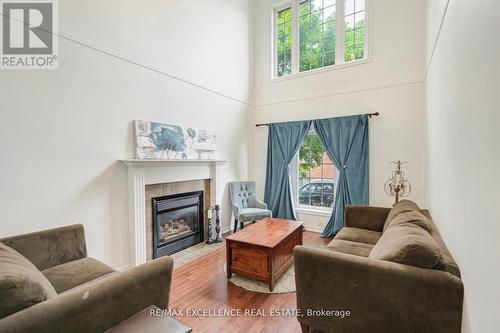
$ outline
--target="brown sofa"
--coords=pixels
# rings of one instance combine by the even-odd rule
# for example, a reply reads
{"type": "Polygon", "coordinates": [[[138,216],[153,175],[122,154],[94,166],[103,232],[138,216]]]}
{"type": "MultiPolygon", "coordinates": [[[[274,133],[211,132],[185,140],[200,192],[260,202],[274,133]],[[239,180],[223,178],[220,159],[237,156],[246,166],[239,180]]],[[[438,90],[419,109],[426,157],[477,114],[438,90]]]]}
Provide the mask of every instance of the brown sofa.
{"type": "Polygon", "coordinates": [[[442,333],[461,332],[463,288],[459,270],[426,209],[408,213],[404,208],[383,208],[363,206],[347,206],[345,216],[345,226],[324,250],[299,246],[294,249],[297,306],[302,315],[297,318],[305,332],[310,328],[326,332],[363,332],[378,333],[403,332],[442,333]],[[332,310],[329,313],[321,310],[332,310]]]}
{"type": "Polygon", "coordinates": [[[71,226],[0,239],[0,307],[0,333],[15,332],[67,332],[78,333],[103,332],[150,305],[156,305],[165,309],[168,305],[173,265],[171,257],[164,257],[124,271],[117,271],[95,259],[87,257],[83,225],[71,226]]]}

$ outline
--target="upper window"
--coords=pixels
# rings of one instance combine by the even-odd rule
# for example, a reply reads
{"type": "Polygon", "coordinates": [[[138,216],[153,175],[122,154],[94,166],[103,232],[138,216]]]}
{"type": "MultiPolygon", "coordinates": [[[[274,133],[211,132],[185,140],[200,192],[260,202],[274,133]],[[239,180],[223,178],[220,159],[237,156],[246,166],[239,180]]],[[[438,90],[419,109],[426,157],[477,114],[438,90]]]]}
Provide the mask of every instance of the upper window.
{"type": "Polygon", "coordinates": [[[335,64],[335,46],[336,24],[336,9],[335,0],[308,0],[299,2],[299,72],[306,71],[335,64]]]}
{"type": "Polygon", "coordinates": [[[298,158],[298,181],[296,190],[298,205],[307,208],[329,208],[333,207],[335,192],[335,181],[337,172],[335,167],[325,151],[319,139],[313,129],[305,139],[299,151],[298,158]]]}
{"type": "Polygon", "coordinates": [[[291,65],[291,19],[292,13],[291,8],[287,8],[277,11],[276,29],[277,35],[277,76],[282,76],[287,75],[292,73],[291,65]]]}
{"type": "Polygon", "coordinates": [[[365,4],[366,0],[292,0],[291,2],[275,10],[274,17],[274,77],[280,77],[321,68],[350,62],[366,58],[366,15],[365,4]]]}
{"type": "Polygon", "coordinates": [[[364,58],[365,50],[365,0],[345,0],[345,28],[344,59],[346,62],[364,58]]]}

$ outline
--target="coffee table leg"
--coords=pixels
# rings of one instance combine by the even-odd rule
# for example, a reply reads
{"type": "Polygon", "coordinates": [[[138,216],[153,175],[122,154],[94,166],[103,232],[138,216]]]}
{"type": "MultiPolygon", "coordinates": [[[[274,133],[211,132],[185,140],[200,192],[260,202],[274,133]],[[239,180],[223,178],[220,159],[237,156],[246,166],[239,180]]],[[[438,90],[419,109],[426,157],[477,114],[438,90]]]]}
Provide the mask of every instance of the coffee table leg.
{"type": "Polygon", "coordinates": [[[231,279],[232,275],[231,266],[231,257],[232,259],[230,241],[228,240],[226,240],[226,264],[227,278],[230,279],[231,279]]]}

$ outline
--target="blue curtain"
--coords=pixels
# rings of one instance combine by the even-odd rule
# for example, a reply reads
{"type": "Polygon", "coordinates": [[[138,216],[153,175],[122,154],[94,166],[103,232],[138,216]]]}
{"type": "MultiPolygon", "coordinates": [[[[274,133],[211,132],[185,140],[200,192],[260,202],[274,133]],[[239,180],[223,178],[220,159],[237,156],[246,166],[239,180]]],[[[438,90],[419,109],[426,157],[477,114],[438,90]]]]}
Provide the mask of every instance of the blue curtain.
{"type": "Polygon", "coordinates": [[[327,153],[339,171],[339,176],[332,215],[322,234],[323,238],[333,236],[344,226],[344,216],[345,206],[351,204],[367,205],[369,196],[369,139],[368,128],[369,120],[367,115],[352,116],[314,120],[314,128],[319,138],[327,153]]]}
{"type": "Polygon", "coordinates": [[[267,163],[265,189],[264,201],[268,204],[268,208],[272,211],[274,217],[297,220],[293,205],[289,166],[292,160],[298,151],[311,126],[311,121],[297,121],[291,122],[269,124],[267,163]]]}

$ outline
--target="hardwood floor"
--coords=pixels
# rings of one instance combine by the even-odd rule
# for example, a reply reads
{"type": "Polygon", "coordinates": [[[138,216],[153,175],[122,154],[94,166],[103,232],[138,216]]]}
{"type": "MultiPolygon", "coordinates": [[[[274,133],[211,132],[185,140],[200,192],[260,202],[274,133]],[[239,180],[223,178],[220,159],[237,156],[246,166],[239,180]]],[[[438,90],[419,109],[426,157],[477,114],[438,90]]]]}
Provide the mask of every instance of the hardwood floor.
{"type": "MultiPolygon", "coordinates": [[[[268,315],[270,309],[295,309],[296,303],[295,293],[277,294],[265,294],[247,291],[228,282],[223,269],[225,261],[225,248],[221,248],[181,267],[174,270],[170,302],[170,309],[183,310],[183,314],[176,317],[193,328],[193,332],[282,332],[286,333],[301,332],[300,325],[294,316],[281,316],[277,317],[263,316],[258,313],[254,313],[255,317],[247,314],[251,311],[263,311],[268,315]],[[188,316],[187,310],[196,311],[211,311],[210,315],[222,308],[223,309],[241,312],[242,316],[188,316]]],[[[303,241],[304,245],[315,247],[324,247],[332,240],[328,238],[320,238],[318,233],[304,232],[303,241]]]]}

